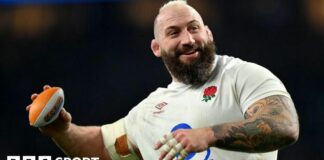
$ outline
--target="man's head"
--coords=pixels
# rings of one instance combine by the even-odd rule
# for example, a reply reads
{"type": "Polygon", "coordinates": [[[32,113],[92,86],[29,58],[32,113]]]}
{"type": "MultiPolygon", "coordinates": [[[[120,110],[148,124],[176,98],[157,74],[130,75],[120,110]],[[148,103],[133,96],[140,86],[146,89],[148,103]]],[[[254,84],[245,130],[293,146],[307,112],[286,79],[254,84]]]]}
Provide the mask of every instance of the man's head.
{"type": "Polygon", "coordinates": [[[157,57],[161,57],[172,76],[176,80],[188,84],[200,84],[206,81],[210,74],[215,54],[215,46],[213,42],[213,37],[211,32],[207,26],[205,26],[201,17],[197,11],[186,3],[186,1],[177,0],[171,1],[162,6],[154,22],[154,33],[155,39],[152,40],[151,47],[153,52],[157,57]]]}

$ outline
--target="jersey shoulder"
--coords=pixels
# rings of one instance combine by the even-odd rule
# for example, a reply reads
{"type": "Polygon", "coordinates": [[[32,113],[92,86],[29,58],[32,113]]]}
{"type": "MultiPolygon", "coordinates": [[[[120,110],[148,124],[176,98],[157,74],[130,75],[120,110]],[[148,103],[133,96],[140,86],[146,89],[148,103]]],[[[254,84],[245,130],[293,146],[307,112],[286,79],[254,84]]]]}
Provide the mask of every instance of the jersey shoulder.
{"type": "Polygon", "coordinates": [[[215,64],[214,74],[221,74],[232,75],[234,76],[240,73],[242,73],[258,71],[266,73],[271,73],[269,70],[264,67],[252,62],[245,61],[239,58],[234,57],[225,55],[217,55],[216,61],[215,64]]]}
{"type": "Polygon", "coordinates": [[[216,55],[216,57],[214,65],[214,69],[212,73],[212,79],[219,77],[221,77],[225,75],[230,76],[234,76],[238,71],[241,67],[242,66],[248,63],[249,62],[244,61],[239,58],[234,57],[225,55],[216,55]]]}

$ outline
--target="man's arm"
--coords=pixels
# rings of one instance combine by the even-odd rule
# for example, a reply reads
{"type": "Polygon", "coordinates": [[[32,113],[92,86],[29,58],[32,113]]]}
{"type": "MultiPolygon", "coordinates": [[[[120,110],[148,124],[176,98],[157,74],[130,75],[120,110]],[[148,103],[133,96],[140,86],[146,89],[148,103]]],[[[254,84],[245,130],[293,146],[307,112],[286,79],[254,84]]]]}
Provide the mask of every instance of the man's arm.
{"type": "Polygon", "coordinates": [[[212,127],[214,134],[214,146],[225,149],[230,150],[249,152],[266,152],[276,150],[283,147],[291,144],[297,141],[299,134],[299,128],[298,117],[293,103],[291,99],[284,96],[277,95],[273,96],[267,97],[256,102],[249,107],[245,114],[245,120],[240,122],[223,124],[212,127]]]}
{"type": "MultiPolygon", "coordinates": [[[[112,159],[107,150],[104,143],[101,127],[97,126],[79,126],[71,123],[71,116],[68,112],[63,109],[60,113],[59,118],[49,125],[44,127],[40,128],[41,132],[42,132],[52,138],[52,139],[61,150],[67,155],[71,157],[99,157],[100,160],[110,160],[112,159]]],[[[137,155],[141,157],[138,149],[135,145],[131,144],[137,155]]],[[[115,132],[114,130],[109,132],[115,132]]]]}
{"type": "MultiPolygon", "coordinates": [[[[102,160],[109,160],[111,159],[109,155],[104,146],[103,140],[100,127],[94,126],[85,127],[76,125],[71,122],[72,118],[70,113],[63,108],[60,113],[58,118],[50,124],[46,126],[39,128],[40,131],[51,138],[62,151],[67,155],[71,157],[98,157],[102,160]]],[[[33,100],[38,96],[35,93],[32,97],[33,100]]],[[[27,106],[26,110],[28,111],[30,110],[30,106],[27,106]]]]}
{"type": "Polygon", "coordinates": [[[74,124],[71,124],[68,130],[66,131],[51,137],[52,139],[61,150],[67,155],[71,157],[99,157],[100,160],[110,160],[110,159],[109,155],[104,146],[101,133],[100,127],[96,126],[90,126],[86,127],[82,126],[78,126],[74,124]]]}
{"type": "MultiPolygon", "coordinates": [[[[94,126],[90,127],[86,127],[78,126],[72,123],[72,115],[63,108],[60,112],[58,117],[55,121],[48,125],[39,128],[40,131],[46,135],[52,138],[53,141],[60,147],[63,152],[69,156],[74,157],[100,157],[100,160],[110,160],[108,153],[105,149],[101,133],[100,127],[96,127],[94,126]]],[[[38,94],[34,93],[31,97],[32,102],[37,98],[38,94]]],[[[43,90],[51,88],[49,85],[44,85],[43,90]]],[[[26,111],[30,110],[31,105],[26,107],[26,111]]]]}
{"type": "MultiPolygon", "coordinates": [[[[39,128],[40,131],[51,138],[56,144],[65,154],[71,157],[99,157],[100,160],[110,160],[112,159],[105,147],[102,134],[101,127],[97,126],[79,126],[72,123],[72,115],[63,108],[60,113],[57,119],[49,125],[39,128]]],[[[140,153],[138,149],[135,145],[131,144],[137,155],[140,157],[140,153]]],[[[32,100],[35,100],[39,94],[34,93],[31,97],[32,100]]],[[[45,90],[50,88],[50,85],[46,85],[42,88],[45,90]]],[[[31,106],[30,105],[25,108],[28,112],[31,106]]]]}
{"type": "Polygon", "coordinates": [[[160,154],[160,159],[166,158],[171,159],[178,153],[180,153],[182,149],[186,151],[186,153],[203,151],[212,146],[228,150],[246,152],[267,152],[276,150],[291,144],[297,141],[299,134],[299,125],[297,113],[291,99],[287,97],[279,95],[275,95],[259,100],[250,106],[244,115],[245,119],[241,121],[230,123],[226,123],[210,127],[187,130],[184,129],[173,132],[171,137],[166,135],[156,143],[155,149],[163,148],[160,154]],[[170,145],[174,138],[182,146],[180,151],[176,146],[177,144],[170,145]],[[170,147],[162,147],[167,145],[170,147]],[[171,150],[177,150],[175,152],[171,150]]]}

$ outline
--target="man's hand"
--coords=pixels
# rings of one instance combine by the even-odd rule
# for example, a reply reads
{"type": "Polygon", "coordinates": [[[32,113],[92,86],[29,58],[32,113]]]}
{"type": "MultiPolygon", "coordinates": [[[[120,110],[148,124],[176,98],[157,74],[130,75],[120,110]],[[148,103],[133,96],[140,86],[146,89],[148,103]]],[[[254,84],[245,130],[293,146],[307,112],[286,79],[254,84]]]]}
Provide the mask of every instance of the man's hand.
{"type": "Polygon", "coordinates": [[[164,159],[171,160],[178,154],[179,154],[176,159],[183,159],[191,152],[200,152],[208,149],[208,148],[212,143],[214,140],[214,134],[211,128],[201,128],[197,129],[181,129],[171,133],[164,135],[155,145],[155,150],[161,149],[161,153],[159,159],[160,160],[164,159]]]}
{"type": "MultiPolygon", "coordinates": [[[[59,135],[59,133],[62,133],[68,130],[70,126],[72,118],[70,113],[68,112],[63,108],[60,112],[59,117],[54,121],[48,125],[39,128],[41,132],[48,136],[53,137],[59,135]]],[[[32,101],[36,99],[38,95],[39,94],[35,93],[31,95],[31,99],[32,101]]],[[[48,90],[46,89],[52,88],[48,85],[43,86],[43,90],[48,90]]],[[[26,111],[29,111],[31,106],[32,105],[28,105],[26,108],[26,111]]]]}

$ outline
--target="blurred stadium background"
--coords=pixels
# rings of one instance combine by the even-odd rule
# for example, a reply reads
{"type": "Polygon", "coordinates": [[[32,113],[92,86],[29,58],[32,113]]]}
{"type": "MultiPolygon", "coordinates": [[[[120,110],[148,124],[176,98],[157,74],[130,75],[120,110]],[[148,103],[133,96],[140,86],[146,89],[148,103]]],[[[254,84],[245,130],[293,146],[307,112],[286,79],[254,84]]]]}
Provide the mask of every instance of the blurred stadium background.
{"type": "MultiPolygon", "coordinates": [[[[30,94],[34,92],[40,92],[43,85],[47,84],[64,87],[66,97],[65,108],[73,114],[73,122],[82,125],[99,125],[112,122],[127,114],[129,110],[159,86],[166,86],[171,80],[161,60],[154,57],[150,49],[150,42],[153,36],[152,31],[153,20],[159,8],[167,0],[119,0],[0,0],[0,84],[1,88],[0,155],[0,159],[4,159],[8,155],[42,155],[65,156],[49,138],[43,135],[35,128],[29,126],[25,106],[30,103],[30,94]]],[[[198,10],[213,32],[218,50],[218,54],[226,54],[257,63],[268,68],[282,80],[293,97],[300,117],[301,131],[299,140],[294,146],[283,149],[279,153],[279,160],[324,160],[323,148],[324,140],[324,109],[323,105],[324,93],[323,79],[324,75],[324,0],[192,0],[188,2],[198,10]]]]}

